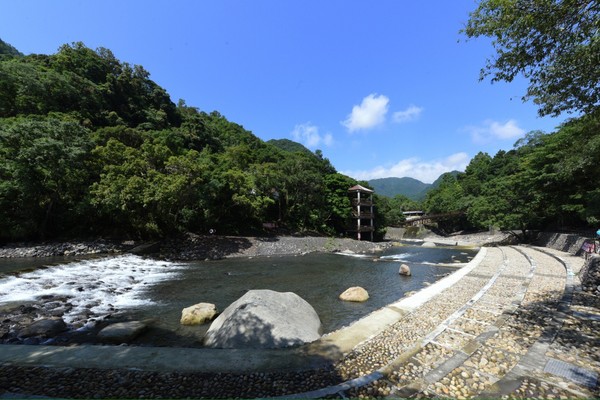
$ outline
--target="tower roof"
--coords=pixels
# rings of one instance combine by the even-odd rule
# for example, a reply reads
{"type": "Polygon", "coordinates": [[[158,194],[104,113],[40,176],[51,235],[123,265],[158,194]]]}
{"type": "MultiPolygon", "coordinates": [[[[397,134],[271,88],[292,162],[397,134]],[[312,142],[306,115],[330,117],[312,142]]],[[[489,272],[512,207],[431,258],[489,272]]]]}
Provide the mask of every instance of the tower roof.
{"type": "Polygon", "coordinates": [[[347,190],[350,192],[358,192],[371,193],[375,192],[373,190],[366,188],[360,185],[356,185],[347,190]]]}

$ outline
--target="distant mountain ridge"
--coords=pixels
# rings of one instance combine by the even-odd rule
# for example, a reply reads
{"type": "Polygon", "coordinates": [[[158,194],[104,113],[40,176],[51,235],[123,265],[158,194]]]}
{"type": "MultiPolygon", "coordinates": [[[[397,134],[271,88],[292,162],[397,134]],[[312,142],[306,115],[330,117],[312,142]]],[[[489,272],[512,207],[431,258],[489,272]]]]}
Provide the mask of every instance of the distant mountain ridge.
{"type": "Polygon", "coordinates": [[[455,175],[459,173],[457,170],[440,175],[433,183],[429,184],[413,178],[407,177],[400,178],[396,177],[383,178],[370,180],[368,182],[370,186],[374,189],[376,193],[384,196],[391,197],[398,195],[403,195],[413,200],[418,201],[423,200],[429,191],[438,187],[446,174],[450,174],[455,175]]]}

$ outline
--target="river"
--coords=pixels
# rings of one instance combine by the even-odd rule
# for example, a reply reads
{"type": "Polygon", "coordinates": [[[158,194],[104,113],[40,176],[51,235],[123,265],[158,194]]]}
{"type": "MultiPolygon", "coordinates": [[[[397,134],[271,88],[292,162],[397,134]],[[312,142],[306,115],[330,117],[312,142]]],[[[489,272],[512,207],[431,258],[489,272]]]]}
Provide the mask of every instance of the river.
{"type": "Polygon", "coordinates": [[[477,250],[451,247],[428,248],[411,245],[390,248],[381,254],[365,256],[341,253],[329,254],[314,253],[298,256],[259,257],[250,259],[233,258],[216,261],[170,262],[130,255],[74,260],[58,259],[0,260],[0,307],[26,303],[38,305],[51,315],[60,315],[73,329],[92,330],[97,324],[115,320],[147,320],[151,328],[136,340],[135,344],[167,346],[198,346],[208,326],[192,327],[179,325],[182,308],[201,302],[214,303],[220,311],[251,289],[268,289],[295,292],[311,304],[321,319],[323,333],[331,332],[349,324],[373,311],[401,298],[408,292],[416,291],[452,272],[475,256],[477,250]],[[366,303],[351,303],[338,300],[338,295],[350,286],[362,286],[369,292],[370,298],[366,303]],[[412,277],[400,276],[397,271],[403,262],[411,267],[412,277]]]}

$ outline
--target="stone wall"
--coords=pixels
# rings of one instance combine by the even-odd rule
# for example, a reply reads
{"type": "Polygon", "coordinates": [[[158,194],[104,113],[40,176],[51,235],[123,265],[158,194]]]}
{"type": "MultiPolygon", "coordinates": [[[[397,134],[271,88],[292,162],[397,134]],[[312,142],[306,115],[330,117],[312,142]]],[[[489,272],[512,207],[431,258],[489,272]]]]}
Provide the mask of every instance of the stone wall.
{"type": "Polygon", "coordinates": [[[597,295],[600,295],[600,255],[594,255],[587,260],[580,274],[580,278],[582,283],[583,290],[594,293],[597,295]]]}
{"type": "Polygon", "coordinates": [[[584,242],[590,239],[576,234],[555,233],[547,232],[541,232],[533,243],[533,244],[537,246],[553,248],[553,249],[570,253],[574,255],[582,255],[582,251],[581,249],[584,242]]]}

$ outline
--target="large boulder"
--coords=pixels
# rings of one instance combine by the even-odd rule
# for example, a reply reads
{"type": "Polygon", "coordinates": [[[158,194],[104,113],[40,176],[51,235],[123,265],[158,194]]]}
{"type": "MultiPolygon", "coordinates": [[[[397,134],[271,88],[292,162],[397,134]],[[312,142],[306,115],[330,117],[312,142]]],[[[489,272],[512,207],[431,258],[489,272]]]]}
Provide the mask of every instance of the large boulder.
{"type": "Polygon", "coordinates": [[[209,347],[218,348],[280,348],[299,345],[317,340],[320,336],[321,321],[312,306],[295,293],[288,292],[284,293],[268,290],[251,290],[224,310],[213,322],[205,335],[204,344],[209,347]]]}
{"type": "Polygon", "coordinates": [[[198,303],[198,304],[182,309],[182,314],[180,322],[183,325],[200,325],[204,323],[212,320],[217,314],[217,310],[215,305],[210,303],[198,303]]]}
{"type": "Polygon", "coordinates": [[[121,322],[112,324],[105,327],[98,333],[98,337],[101,341],[113,343],[127,343],[134,339],[146,330],[147,326],[144,322],[138,321],[130,321],[126,322],[121,322]]]}
{"type": "Polygon", "coordinates": [[[427,241],[423,243],[421,247],[430,248],[436,247],[436,244],[433,242],[427,241]]]}
{"type": "Polygon", "coordinates": [[[357,286],[355,287],[351,287],[344,291],[339,297],[340,300],[354,302],[364,302],[369,299],[369,295],[367,291],[361,287],[357,286]]]}

